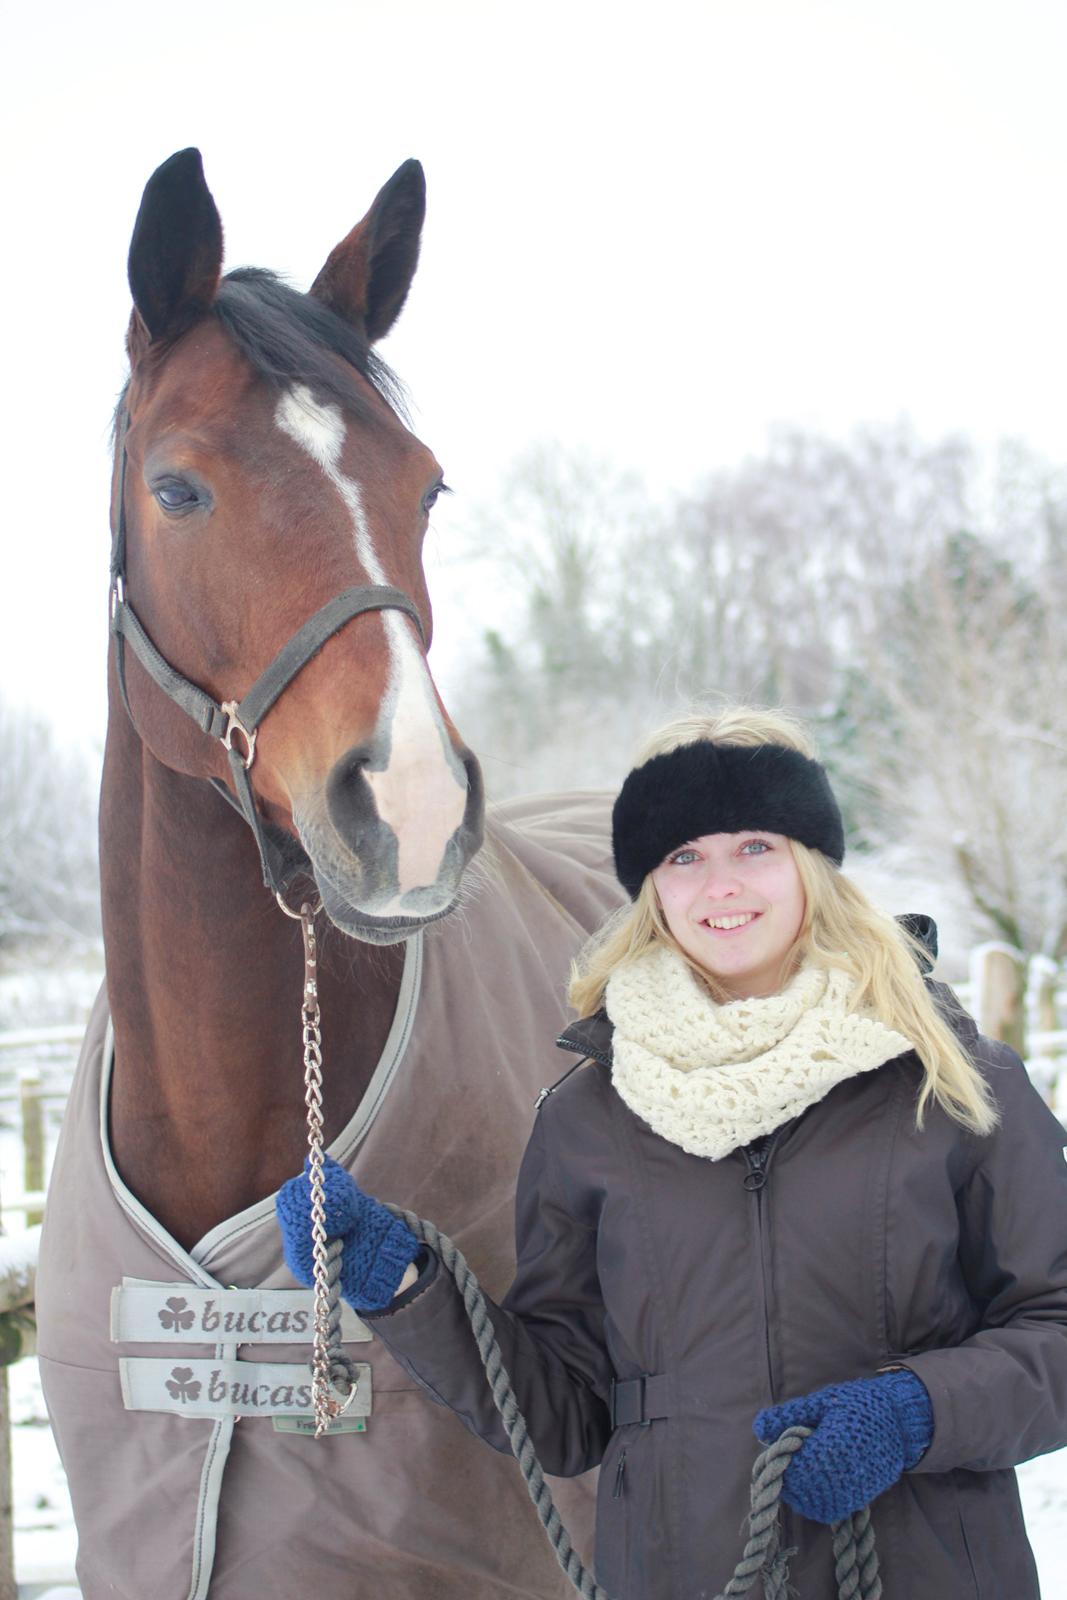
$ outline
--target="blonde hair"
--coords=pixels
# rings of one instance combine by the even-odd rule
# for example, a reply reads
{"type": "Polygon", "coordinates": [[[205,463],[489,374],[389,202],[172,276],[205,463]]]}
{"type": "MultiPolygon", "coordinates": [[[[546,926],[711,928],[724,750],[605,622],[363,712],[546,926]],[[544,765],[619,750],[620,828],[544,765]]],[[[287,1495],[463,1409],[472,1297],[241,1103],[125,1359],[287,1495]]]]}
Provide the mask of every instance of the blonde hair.
{"type": "MultiPolygon", "coordinates": [[[[976,1133],[987,1134],[997,1125],[997,1112],[989,1088],[938,1009],[924,981],[920,961],[928,953],[897,921],[873,906],[860,889],[820,852],[789,840],[805,894],[805,911],[795,943],[783,962],[782,981],[804,960],[817,967],[843,969],[856,980],[851,1009],[868,1011],[910,1040],[924,1069],[924,1083],[918,1099],[916,1121],[921,1129],[930,1100],[936,1101],[950,1117],[976,1133]]],[[[650,874],[644,880],[634,903],[617,912],[583,950],[572,968],[569,999],[580,1015],[588,1015],[602,1006],[609,977],[616,968],[635,960],[653,943],[660,943],[680,954],[719,1004],[734,998],[684,952],[668,930],[650,874]]],[[[805,725],[783,711],[736,705],[719,712],[697,711],[672,720],[651,736],[637,754],[635,766],[685,744],[706,741],[752,746],[776,743],[817,759],[815,743],[805,725]]]]}

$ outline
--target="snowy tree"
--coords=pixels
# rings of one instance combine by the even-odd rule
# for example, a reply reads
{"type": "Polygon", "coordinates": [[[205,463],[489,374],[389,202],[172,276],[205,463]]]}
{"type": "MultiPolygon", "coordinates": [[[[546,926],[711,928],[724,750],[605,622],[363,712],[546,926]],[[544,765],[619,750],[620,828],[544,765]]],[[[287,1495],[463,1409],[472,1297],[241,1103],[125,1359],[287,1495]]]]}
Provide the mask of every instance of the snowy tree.
{"type": "Polygon", "coordinates": [[[64,750],[48,724],[38,716],[0,701],[0,949],[7,949],[45,938],[78,942],[96,937],[99,925],[96,829],[97,804],[83,756],[64,750]]]}
{"type": "Polygon", "coordinates": [[[505,627],[487,635],[461,698],[460,721],[476,748],[489,754],[494,791],[615,783],[642,732],[683,704],[717,694],[789,706],[814,722],[846,811],[852,843],[862,849],[902,845],[916,865],[970,903],[975,930],[1064,959],[1067,950],[1067,629],[1067,474],[1012,444],[990,462],[959,437],[929,445],[903,425],[861,431],[845,442],[782,429],[763,456],[713,476],[698,493],[672,505],[655,505],[635,481],[603,464],[546,447],[520,460],[498,511],[486,517],[482,541],[524,596],[505,627]]]}
{"type": "Polygon", "coordinates": [[[1067,640],[1057,588],[1063,575],[1022,557],[1013,561],[991,542],[972,534],[961,534],[945,541],[900,593],[870,654],[871,668],[889,707],[887,741],[868,725],[860,742],[889,804],[930,866],[954,873],[990,933],[1025,951],[1067,960],[1067,658],[1067,640]]]}

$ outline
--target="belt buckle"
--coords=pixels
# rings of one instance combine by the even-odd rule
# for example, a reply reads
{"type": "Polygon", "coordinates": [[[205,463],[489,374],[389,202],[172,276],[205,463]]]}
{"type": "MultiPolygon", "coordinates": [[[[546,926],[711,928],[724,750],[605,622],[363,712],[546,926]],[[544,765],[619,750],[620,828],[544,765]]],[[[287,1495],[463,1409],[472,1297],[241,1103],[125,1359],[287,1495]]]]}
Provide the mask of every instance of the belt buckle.
{"type": "Polygon", "coordinates": [[[645,1393],[646,1375],[642,1374],[632,1379],[624,1380],[612,1380],[610,1395],[612,1427],[637,1425],[645,1428],[650,1425],[645,1415],[645,1393]],[[622,1391],[629,1391],[624,1396],[622,1391]],[[636,1386],[636,1392],[631,1386],[636,1386]]]}

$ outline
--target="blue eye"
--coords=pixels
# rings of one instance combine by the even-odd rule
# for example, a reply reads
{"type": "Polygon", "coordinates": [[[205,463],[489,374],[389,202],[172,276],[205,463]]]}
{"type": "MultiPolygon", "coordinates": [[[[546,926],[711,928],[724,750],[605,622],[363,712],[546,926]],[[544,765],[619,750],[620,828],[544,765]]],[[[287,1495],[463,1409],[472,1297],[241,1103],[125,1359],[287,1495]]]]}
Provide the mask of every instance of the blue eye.
{"type": "Polygon", "coordinates": [[[762,854],[770,851],[772,847],[767,841],[759,839],[753,839],[745,842],[741,848],[741,853],[745,853],[762,854]]]}
{"type": "Polygon", "coordinates": [[[698,859],[698,852],[691,848],[687,847],[671,854],[667,859],[668,864],[677,865],[686,865],[698,859]]]}

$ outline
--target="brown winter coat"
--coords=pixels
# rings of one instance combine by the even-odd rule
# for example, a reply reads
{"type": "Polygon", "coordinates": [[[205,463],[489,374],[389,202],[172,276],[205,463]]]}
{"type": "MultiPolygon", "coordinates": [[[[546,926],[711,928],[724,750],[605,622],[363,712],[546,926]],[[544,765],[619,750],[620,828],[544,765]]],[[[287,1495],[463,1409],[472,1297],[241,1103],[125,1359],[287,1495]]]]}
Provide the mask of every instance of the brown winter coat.
{"type": "MultiPolygon", "coordinates": [[[[522,1410],[546,1470],[566,1476],[601,1463],[596,1548],[596,1577],[616,1600],[708,1600],[725,1586],[741,1550],[757,1409],[833,1382],[873,1375],[888,1362],[903,1362],[923,1380],[934,1404],[935,1438],[917,1467],[873,1504],[886,1600],[1036,1600],[1039,1590],[1012,1467],[1067,1443],[1067,1181],[1062,1132],[1009,1047],[980,1038],[971,1021],[953,1008],[956,1031],[991,1083],[1002,1112],[1002,1126],[987,1139],[971,1135],[934,1106],[921,1133],[914,1122],[922,1068],[911,1053],[842,1084],[771,1138],[762,1176],[749,1150],[712,1161],[687,1154],[652,1131],[625,1106],[610,1082],[611,1024],[604,1015],[573,1027],[560,1042],[592,1059],[559,1083],[540,1111],[522,1166],[517,1199],[518,1275],[494,1322],[522,1410]],[[610,1386],[648,1374],[648,1423],[610,1424],[610,1386]]],[[[435,1262],[389,1312],[374,1318],[375,1328],[408,1370],[499,1450],[507,1447],[454,1285],[435,1262]]],[[[786,1511],[785,1544],[799,1546],[790,1571],[799,1600],[829,1600],[835,1593],[829,1531],[786,1511]]]]}

